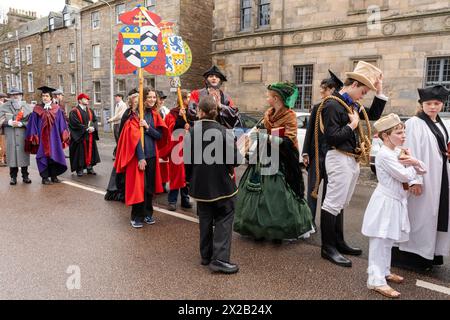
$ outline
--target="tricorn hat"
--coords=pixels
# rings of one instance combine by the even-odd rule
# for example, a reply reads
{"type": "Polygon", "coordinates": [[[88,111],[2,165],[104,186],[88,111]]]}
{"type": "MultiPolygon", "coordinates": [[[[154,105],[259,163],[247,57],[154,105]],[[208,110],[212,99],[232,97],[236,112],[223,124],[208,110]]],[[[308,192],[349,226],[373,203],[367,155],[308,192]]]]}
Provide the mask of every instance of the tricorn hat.
{"type": "Polygon", "coordinates": [[[381,76],[382,75],[382,71],[376,67],[364,61],[359,61],[356,66],[353,72],[346,72],[346,77],[357,81],[363,84],[372,90],[376,91],[376,87],[374,85],[381,76]]]}
{"type": "Polygon", "coordinates": [[[379,132],[381,132],[392,128],[396,126],[402,122],[398,115],[394,113],[389,114],[389,115],[382,117],[377,121],[374,124],[375,129],[379,132]]]}
{"type": "Polygon", "coordinates": [[[46,86],[42,86],[36,89],[40,90],[42,93],[42,94],[46,93],[51,94],[57,89],[46,86]]]}
{"type": "Polygon", "coordinates": [[[419,87],[418,91],[420,99],[419,98],[419,103],[422,103],[426,101],[433,100],[437,100],[443,102],[444,104],[450,94],[450,91],[445,88],[444,86],[440,85],[436,85],[436,86],[420,89],[419,87]]]}
{"type": "Polygon", "coordinates": [[[221,80],[222,81],[227,81],[227,79],[226,77],[220,70],[216,65],[214,65],[202,75],[204,76],[202,77],[206,78],[211,75],[215,75],[219,77],[221,80]]]}

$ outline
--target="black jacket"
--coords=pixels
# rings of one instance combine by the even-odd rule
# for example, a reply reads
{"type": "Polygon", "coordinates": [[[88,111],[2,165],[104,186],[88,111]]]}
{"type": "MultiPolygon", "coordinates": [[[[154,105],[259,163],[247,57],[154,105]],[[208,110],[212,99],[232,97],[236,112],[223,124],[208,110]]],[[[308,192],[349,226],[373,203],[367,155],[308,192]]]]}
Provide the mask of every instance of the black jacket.
{"type": "MultiPolygon", "coordinates": [[[[348,125],[350,121],[347,111],[337,100],[329,100],[325,103],[322,114],[324,125],[324,132],[325,140],[328,146],[328,150],[335,148],[342,151],[354,153],[357,146],[357,130],[353,131],[348,125]]],[[[366,108],[365,107],[369,120],[378,120],[381,116],[384,110],[386,103],[386,101],[376,97],[375,98],[370,109],[366,108]]],[[[343,100],[345,99],[336,91],[333,95],[343,100]]],[[[364,117],[362,112],[359,114],[361,121],[364,121],[364,117]]]]}
{"type": "Polygon", "coordinates": [[[234,167],[238,166],[242,161],[240,154],[237,148],[235,138],[231,130],[227,130],[217,122],[212,120],[200,120],[190,129],[190,133],[184,137],[184,146],[183,150],[186,175],[186,180],[189,184],[189,192],[190,196],[198,201],[209,202],[217,201],[221,199],[233,197],[237,193],[237,189],[234,176],[234,167]],[[205,163],[204,154],[212,154],[211,150],[220,150],[223,152],[221,156],[214,152],[215,161],[211,163],[205,163]],[[212,129],[219,135],[214,135],[213,141],[204,141],[210,139],[203,139],[205,132],[205,131],[212,129]],[[201,159],[196,159],[195,153],[201,159]],[[200,144],[195,147],[195,143],[200,144]],[[226,156],[232,154],[232,157],[226,156]],[[217,145],[217,149],[213,148],[217,145]]]}
{"type": "MultiPolygon", "coordinates": [[[[321,104],[319,103],[314,105],[311,111],[310,119],[308,123],[308,126],[306,131],[305,138],[303,146],[302,155],[307,154],[311,162],[315,157],[315,138],[314,134],[316,117],[318,108],[321,104]]],[[[318,136],[319,152],[319,158],[321,161],[325,159],[326,153],[328,150],[328,146],[327,146],[324,134],[319,130],[318,136]]]]}

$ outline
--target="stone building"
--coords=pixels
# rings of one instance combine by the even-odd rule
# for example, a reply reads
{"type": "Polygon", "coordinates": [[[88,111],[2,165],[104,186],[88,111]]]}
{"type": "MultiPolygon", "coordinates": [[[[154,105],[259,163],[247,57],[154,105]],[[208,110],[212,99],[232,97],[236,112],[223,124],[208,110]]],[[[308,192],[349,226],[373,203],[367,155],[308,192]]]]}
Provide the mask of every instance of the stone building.
{"type": "MultiPolygon", "coordinates": [[[[198,1],[192,0],[167,0],[163,1],[153,0],[132,0],[128,1],[120,0],[109,1],[109,6],[103,2],[99,1],[92,5],[85,7],[81,10],[81,27],[80,37],[83,50],[80,63],[81,67],[82,90],[87,93],[93,98],[94,108],[98,110],[109,110],[105,113],[99,112],[100,117],[108,116],[111,104],[110,71],[110,51],[112,42],[112,55],[114,60],[114,52],[118,39],[119,32],[123,25],[119,20],[120,14],[131,10],[139,4],[144,6],[160,15],[164,20],[175,23],[177,27],[177,32],[190,46],[193,57],[191,68],[181,78],[182,88],[193,89],[202,85],[202,73],[211,66],[211,55],[212,23],[213,1],[209,0],[198,1]]],[[[144,85],[154,87],[165,92],[168,96],[166,105],[171,106],[175,104],[176,98],[176,93],[170,91],[170,79],[165,76],[154,76],[144,72],[144,85]]],[[[138,87],[138,76],[132,75],[113,75],[114,93],[118,92],[125,95],[132,89],[138,87]]]]}
{"type": "Polygon", "coordinates": [[[3,27],[5,36],[0,41],[1,62],[0,67],[0,91],[8,92],[10,87],[20,87],[24,93],[23,99],[29,102],[38,102],[41,94],[36,88],[45,85],[64,90],[67,111],[77,103],[76,94],[79,90],[80,68],[79,63],[80,42],[77,35],[80,24],[80,7],[93,4],[92,0],[66,0],[66,4],[62,12],[51,12],[48,16],[37,19],[36,13],[21,10],[11,9],[8,14],[8,23],[3,27]]]}
{"type": "Polygon", "coordinates": [[[40,33],[47,27],[47,18],[43,18],[37,19],[36,13],[20,10],[10,9],[8,13],[8,22],[4,25],[0,26],[0,92],[7,93],[11,87],[19,87],[24,93],[24,99],[29,102],[37,99],[35,85],[40,83],[42,62],[40,53],[42,52],[42,40],[40,33]]]}
{"type": "MultiPolygon", "coordinates": [[[[400,114],[411,115],[416,109],[418,96],[416,88],[436,84],[442,84],[450,88],[450,9],[448,0],[410,0],[406,1],[392,0],[341,0],[337,1],[257,0],[215,0],[213,40],[212,48],[213,61],[223,68],[228,77],[227,90],[242,110],[263,110],[265,105],[265,87],[272,82],[286,80],[296,82],[301,92],[297,105],[298,109],[307,110],[312,103],[319,101],[319,82],[328,75],[326,70],[331,69],[343,79],[346,71],[351,71],[358,60],[364,60],[377,65],[383,70],[385,91],[390,98],[386,112],[394,111],[400,114]]],[[[450,105],[447,101],[446,111],[450,111],[450,105]]]]}

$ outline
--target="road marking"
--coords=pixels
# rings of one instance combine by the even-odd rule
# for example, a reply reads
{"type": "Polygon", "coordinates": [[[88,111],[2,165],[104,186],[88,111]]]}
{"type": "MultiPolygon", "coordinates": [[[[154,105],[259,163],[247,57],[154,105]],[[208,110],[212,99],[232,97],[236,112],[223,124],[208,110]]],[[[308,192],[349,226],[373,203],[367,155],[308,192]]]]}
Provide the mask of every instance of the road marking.
{"type": "Polygon", "coordinates": [[[450,295],[450,288],[434,284],[420,280],[417,280],[416,285],[416,286],[420,287],[445,294],[450,295]]]}
{"type": "MultiPolygon", "coordinates": [[[[186,220],[191,222],[198,223],[199,223],[199,219],[183,214],[177,212],[173,212],[160,207],[154,206],[154,210],[174,217],[186,220]]],[[[104,196],[106,193],[106,191],[101,190],[81,184],[65,180],[62,180],[62,183],[67,185],[81,189],[95,193],[99,194],[104,196]]]]}

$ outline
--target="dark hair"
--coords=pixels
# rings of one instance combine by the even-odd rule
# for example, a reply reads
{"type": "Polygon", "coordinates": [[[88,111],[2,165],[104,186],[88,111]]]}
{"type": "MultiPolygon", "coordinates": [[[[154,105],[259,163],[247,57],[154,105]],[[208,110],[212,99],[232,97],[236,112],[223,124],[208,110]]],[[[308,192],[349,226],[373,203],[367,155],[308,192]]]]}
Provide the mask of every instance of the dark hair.
{"type": "Polygon", "coordinates": [[[124,96],[124,95],[120,93],[117,93],[113,96],[117,97],[121,97],[123,100],[124,96]]]}
{"type": "Polygon", "coordinates": [[[326,78],[328,79],[323,79],[320,84],[320,87],[324,87],[328,89],[337,89],[337,85],[335,81],[334,82],[332,78],[326,78]]]}
{"type": "Polygon", "coordinates": [[[187,99],[189,95],[189,91],[185,89],[181,90],[181,96],[183,100],[187,99]]]}
{"type": "Polygon", "coordinates": [[[347,78],[344,83],[344,86],[350,86],[356,81],[357,83],[357,87],[365,86],[366,85],[360,82],[351,78],[347,78]]]}
{"type": "Polygon", "coordinates": [[[199,110],[203,111],[205,113],[205,117],[204,118],[208,119],[213,120],[216,118],[217,114],[217,104],[213,97],[209,96],[208,96],[201,98],[198,106],[199,110]]]}

